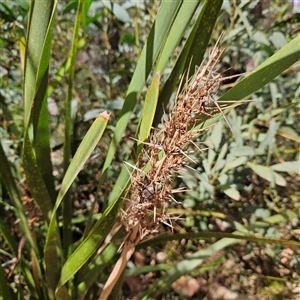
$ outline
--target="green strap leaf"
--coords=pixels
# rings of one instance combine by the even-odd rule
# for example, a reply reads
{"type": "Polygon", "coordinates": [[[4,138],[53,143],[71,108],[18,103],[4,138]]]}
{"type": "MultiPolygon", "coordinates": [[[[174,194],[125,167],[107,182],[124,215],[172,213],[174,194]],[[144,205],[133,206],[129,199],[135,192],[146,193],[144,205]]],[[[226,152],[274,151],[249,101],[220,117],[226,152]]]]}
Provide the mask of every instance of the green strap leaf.
{"type": "Polygon", "coordinates": [[[142,114],[140,122],[140,128],[138,137],[139,141],[138,144],[142,146],[142,142],[146,141],[148,139],[155,114],[157,103],[159,91],[160,76],[160,72],[157,72],[154,76],[151,84],[146,94],[145,100],[142,112],[142,114]]]}
{"type": "Polygon", "coordinates": [[[41,210],[46,220],[49,220],[49,215],[52,209],[55,197],[54,184],[52,173],[52,165],[50,159],[50,151],[48,125],[47,98],[48,71],[53,27],[57,1],[48,0],[46,1],[32,1],[30,6],[26,45],[25,69],[24,74],[24,137],[23,154],[24,170],[29,188],[34,198],[41,210]]]}
{"type": "Polygon", "coordinates": [[[112,263],[110,262],[115,259],[117,250],[118,249],[117,245],[116,245],[112,243],[106,247],[100,255],[96,254],[88,265],[87,269],[82,269],[77,273],[78,277],[78,284],[77,288],[78,292],[78,298],[80,299],[81,295],[88,290],[91,286],[93,284],[97,281],[99,277],[107,266],[107,265],[112,263]],[[80,274],[82,270],[83,270],[83,274],[80,274]]]}
{"type": "Polygon", "coordinates": [[[35,114],[35,120],[38,120],[39,113],[46,90],[43,87],[40,91],[40,94],[38,98],[38,102],[34,101],[37,94],[43,81],[47,82],[48,70],[50,58],[50,53],[52,38],[52,33],[54,25],[54,20],[57,3],[55,0],[47,0],[45,1],[32,1],[30,9],[26,42],[26,53],[24,77],[24,127],[26,132],[31,118],[34,112],[35,114]]]}
{"type": "Polygon", "coordinates": [[[51,199],[44,181],[40,171],[32,145],[27,134],[24,138],[23,153],[23,164],[26,177],[27,183],[33,196],[43,215],[46,221],[50,221],[50,217],[53,208],[51,199]]]}
{"type": "MultiPolygon", "coordinates": [[[[189,69],[189,76],[193,75],[197,64],[200,65],[204,55],[211,36],[211,34],[220,11],[223,1],[221,0],[206,0],[204,3],[202,8],[187,40],[182,49],[174,67],[165,84],[160,94],[156,113],[154,123],[156,125],[160,123],[164,108],[166,107],[175,88],[178,83],[180,76],[189,69]]],[[[187,6],[185,9],[189,9],[187,6]]]]}
{"type": "Polygon", "coordinates": [[[292,40],[248,75],[222,96],[219,100],[240,100],[244,99],[258,90],[264,86],[300,59],[300,35],[299,35],[292,40]]]}
{"type": "Polygon", "coordinates": [[[189,25],[190,21],[194,14],[196,9],[199,5],[201,1],[184,1],[181,6],[178,12],[170,30],[166,38],[163,50],[161,52],[155,67],[156,72],[165,70],[166,67],[170,60],[170,58],[174,53],[175,50],[183,36],[188,25],[189,25]]]}
{"type": "MultiPolygon", "coordinates": [[[[288,246],[299,246],[299,242],[291,240],[273,239],[248,235],[242,235],[241,232],[232,233],[218,232],[205,232],[196,233],[170,234],[166,234],[160,235],[152,239],[147,240],[137,245],[136,250],[144,249],[150,246],[161,243],[165,243],[168,241],[187,239],[191,240],[194,239],[201,239],[210,240],[218,238],[228,238],[232,239],[245,240],[250,242],[261,243],[265,243],[277,245],[288,246]]],[[[266,227],[270,225],[270,223],[265,222],[266,227]]]]}
{"type": "Polygon", "coordinates": [[[54,293],[60,276],[61,254],[61,248],[60,239],[58,235],[58,225],[56,221],[56,212],[68,190],[85,163],[101,138],[108,122],[109,115],[107,112],[103,112],[95,120],[79,146],[66,172],[62,182],[61,188],[58,195],[53,212],[47,233],[45,249],[45,258],[47,282],[51,300],[55,298],[54,293]]]}
{"type": "MultiPolygon", "coordinates": [[[[299,60],[300,56],[300,35],[299,35],[291,41],[281,49],[269,58],[252,72],[239,82],[232,88],[219,98],[219,100],[226,101],[226,100],[230,101],[234,100],[241,101],[256,92],[299,60]]],[[[222,114],[219,114],[206,121],[199,124],[196,129],[208,126],[212,124],[215,124],[218,119],[222,117],[222,114]]],[[[224,111],[224,113],[228,113],[232,108],[229,108],[224,111]]]]}
{"type": "MultiPolygon", "coordinates": [[[[68,85],[67,95],[65,103],[65,119],[64,150],[63,160],[64,172],[67,170],[71,157],[71,150],[72,128],[72,119],[71,104],[75,74],[76,59],[78,50],[78,40],[79,30],[81,26],[82,20],[82,15],[83,7],[85,2],[80,0],[78,5],[75,23],[74,30],[71,53],[70,54],[71,60],[69,72],[68,85]]],[[[71,230],[72,210],[72,201],[70,193],[67,193],[64,199],[63,204],[63,230],[64,244],[63,242],[64,256],[65,258],[69,256],[71,252],[72,234],[71,230]]]]}
{"type": "MultiPolygon", "coordinates": [[[[37,126],[35,139],[34,146],[37,164],[46,187],[46,191],[48,192],[50,198],[51,204],[53,208],[56,196],[53,174],[52,173],[52,166],[50,150],[50,135],[49,130],[48,115],[47,94],[46,92],[42,105],[39,116],[39,120],[37,126]]],[[[47,89],[47,85],[45,82],[44,88],[47,89]]],[[[41,207],[41,200],[39,204],[41,207]]]]}
{"type": "Polygon", "coordinates": [[[56,296],[58,300],[71,300],[70,296],[65,285],[70,278],[75,275],[78,271],[98,249],[99,246],[103,241],[109,232],[112,227],[115,223],[115,219],[119,212],[122,204],[122,198],[119,198],[119,200],[115,202],[105,211],[101,217],[97,222],[85,240],[83,241],[69,258],[63,266],[58,286],[56,292],[56,296]]]}

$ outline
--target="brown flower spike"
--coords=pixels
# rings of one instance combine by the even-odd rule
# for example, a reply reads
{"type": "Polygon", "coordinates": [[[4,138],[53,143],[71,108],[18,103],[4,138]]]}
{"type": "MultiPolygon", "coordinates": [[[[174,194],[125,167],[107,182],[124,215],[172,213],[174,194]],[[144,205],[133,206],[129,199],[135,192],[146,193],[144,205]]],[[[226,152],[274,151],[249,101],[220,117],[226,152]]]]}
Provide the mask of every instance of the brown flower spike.
{"type": "MultiPolygon", "coordinates": [[[[131,176],[131,184],[128,190],[121,216],[122,221],[127,232],[121,247],[122,251],[121,255],[104,287],[99,299],[106,300],[134,251],[137,244],[150,234],[158,233],[162,223],[172,227],[172,217],[167,213],[167,208],[170,201],[177,201],[172,197],[172,193],[180,191],[171,189],[178,173],[183,167],[188,166],[189,154],[194,151],[203,151],[192,141],[201,133],[210,128],[195,129],[196,125],[211,117],[219,111],[230,126],[222,111],[225,108],[220,106],[215,99],[220,82],[228,78],[223,78],[213,70],[220,58],[222,51],[217,49],[218,41],[211,53],[207,62],[199,67],[191,80],[187,80],[180,91],[176,96],[175,102],[166,120],[163,119],[161,129],[154,129],[151,134],[149,142],[145,143],[137,162],[136,166],[131,166],[134,170],[131,176]]],[[[181,87],[183,82],[184,77],[181,81],[181,87]]]]}
{"type": "Polygon", "coordinates": [[[168,202],[175,199],[171,195],[178,190],[172,190],[173,183],[180,169],[187,165],[191,148],[202,151],[193,141],[201,132],[208,129],[195,130],[196,125],[203,121],[203,117],[211,116],[218,111],[223,114],[222,110],[214,98],[217,93],[220,81],[224,80],[221,76],[213,71],[222,53],[215,46],[205,67],[200,66],[192,80],[186,82],[180,94],[177,94],[174,106],[169,115],[167,120],[162,120],[162,129],[153,131],[150,137],[150,141],[144,145],[131,179],[131,185],[128,190],[129,200],[125,202],[125,207],[122,214],[122,220],[128,233],[124,241],[129,240],[136,245],[140,240],[144,239],[147,235],[158,232],[160,222],[172,227],[171,218],[167,212],[168,202]]]}

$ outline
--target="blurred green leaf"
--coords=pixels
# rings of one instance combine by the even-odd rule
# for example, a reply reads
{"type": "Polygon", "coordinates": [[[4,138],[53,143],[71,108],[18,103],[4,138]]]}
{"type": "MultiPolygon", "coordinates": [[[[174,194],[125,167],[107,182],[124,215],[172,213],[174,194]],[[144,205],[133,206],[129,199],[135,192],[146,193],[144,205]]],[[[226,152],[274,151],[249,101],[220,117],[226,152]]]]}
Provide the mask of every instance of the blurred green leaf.
{"type": "Polygon", "coordinates": [[[125,23],[126,22],[130,22],[131,20],[131,19],[127,11],[118,3],[110,1],[103,1],[102,3],[116,16],[118,20],[125,23]]]}
{"type": "Polygon", "coordinates": [[[269,129],[263,140],[260,144],[256,152],[261,154],[263,153],[268,146],[269,150],[274,142],[274,138],[277,131],[279,127],[279,125],[273,118],[270,122],[269,129]]]}
{"type": "Polygon", "coordinates": [[[286,126],[281,126],[278,131],[278,134],[280,134],[284,136],[284,137],[289,139],[294,140],[299,143],[300,143],[300,137],[296,130],[290,127],[286,126]]]}
{"type": "Polygon", "coordinates": [[[140,267],[136,267],[125,271],[125,276],[130,276],[139,275],[145,273],[161,271],[165,271],[173,267],[171,266],[173,265],[165,264],[157,264],[152,266],[152,265],[140,267]]]}
{"type": "Polygon", "coordinates": [[[232,169],[236,169],[237,167],[242,165],[246,163],[247,159],[246,157],[242,156],[243,157],[239,157],[228,162],[226,164],[223,170],[222,169],[222,173],[232,169]]]}
{"type": "Polygon", "coordinates": [[[277,49],[279,49],[285,46],[287,43],[286,39],[283,33],[278,31],[274,31],[270,37],[269,38],[269,39],[277,49]]]}
{"type": "Polygon", "coordinates": [[[125,34],[121,37],[120,42],[120,44],[125,43],[132,44],[130,45],[135,45],[135,38],[132,34],[126,33],[128,34],[125,34]]]}
{"type": "Polygon", "coordinates": [[[63,14],[66,14],[72,10],[76,10],[78,6],[79,0],[71,0],[73,1],[69,1],[66,6],[65,6],[63,10],[63,14]]]}
{"type": "Polygon", "coordinates": [[[14,19],[16,19],[12,10],[6,5],[4,4],[6,3],[1,2],[0,5],[1,18],[6,22],[12,22],[16,20],[14,19]]]}
{"type": "Polygon", "coordinates": [[[231,148],[231,153],[236,156],[253,156],[255,155],[255,151],[252,147],[246,146],[242,146],[244,147],[235,147],[231,148]]]}
{"type": "Polygon", "coordinates": [[[217,151],[219,148],[222,138],[222,129],[223,127],[221,122],[218,123],[213,127],[212,132],[210,138],[214,146],[215,151],[217,151]]]}
{"type": "Polygon", "coordinates": [[[266,36],[267,35],[263,32],[261,31],[257,31],[252,35],[252,39],[256,41],[257,43],[261,43],[266,45],[269,46],[270,44],[270,42],[266,36]]]}
{"type": "Polygon", "coordinates": [[[6,279],[6,277],[3,270],[2,265],[1,263],[0,265],[0,299],[2,300],[7,299],[13,300],[17,299],[16,294],[14,294],[8,285],[6,279]]]}
{"type": "Polygon", "coordinates": [[[286,186],[286,182],[284,178],[280,175],[274,171],[269,167],[267,167],[251,163],[252,162],[247,162],[247,165],[258,175],[268,181],[274,186],[275,182],[278,185],[282,186],[286,186]]]}
{"type": "Polygon", "coordinates": [[[283,186],[287,186],[287,182],[285,178],[281,175],[276,172],[273,171],[274,176],[275,180],[275,183],[278,185],[283,186]]]}
{"type": "Polygon", "coordinates": [[[284,172],[299,173],[300,171],[300,162],[298,161],[293,161],[289,162],[286,162],[273,165],[270,167],[273,171],[284,172]]]}
{"type": "Polygon", "coordinates": [[[236,188],[230,188],[223,191],[228,197],[229,197],[237,201],[240,200],[241,196],[239,192],[236,188]]]}

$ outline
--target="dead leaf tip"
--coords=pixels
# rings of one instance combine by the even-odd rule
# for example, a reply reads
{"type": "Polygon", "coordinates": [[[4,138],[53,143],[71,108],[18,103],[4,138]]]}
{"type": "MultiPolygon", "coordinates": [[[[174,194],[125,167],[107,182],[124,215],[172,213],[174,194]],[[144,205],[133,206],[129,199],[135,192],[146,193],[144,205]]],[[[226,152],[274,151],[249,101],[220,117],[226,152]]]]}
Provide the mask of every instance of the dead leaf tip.
{"type": "Polygon", "coordinates": [[[108,121],[110,115],[107,111],[103,111],[105,112],[100,113],[98,117],[101,117],[108,121]]]}

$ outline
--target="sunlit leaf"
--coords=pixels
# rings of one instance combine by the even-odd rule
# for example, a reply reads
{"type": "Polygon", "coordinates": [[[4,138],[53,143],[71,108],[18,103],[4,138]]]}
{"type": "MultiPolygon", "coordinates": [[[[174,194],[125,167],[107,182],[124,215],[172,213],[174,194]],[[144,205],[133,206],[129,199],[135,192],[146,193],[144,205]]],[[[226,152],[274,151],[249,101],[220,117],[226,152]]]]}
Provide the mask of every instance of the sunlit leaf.
{"type": "Polygon", "coordinates": [[[286,186],[286,180],[279,174],[274,171],[269,167],[259,165],[248,162],[247,165],[258,175],[268,181],[273,185],[276,183],[278,185],[282,186],[286,186]]]}
{"type": "Polygon", "coordinates": [[[285,172],[298,173],[300,172],[300,162],[298,161],[289,161],[291,162],[286,162],[273,165],[270,168],[275,171],[281,172],[285,172]]]}
{"type": "Polygon", "coordinates": [[[58,234],[58,225],[56,221],[56,212],[68,190],[85,163],[101,138],[107,124],[109,116],[106,112],[102,112],[94,122],[83,139],[78,148],[66,172],[62,182],[61,188],[58,195],[47,233],[45,249],[45,255],[46,271],[48,282],[48,287],[50,292],[54,293],[60,276],[61,252],[61,246],[58,234]],[[54,260],[56,263],[52,264],[54,260]]]}
{"type": "Polygon", "coordinates": [[[228,197],[229,197],[235,200],[240,200],[241,196],[239,192],[236,188],[230,188],[223,191],[228,197]]]}

